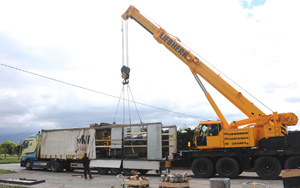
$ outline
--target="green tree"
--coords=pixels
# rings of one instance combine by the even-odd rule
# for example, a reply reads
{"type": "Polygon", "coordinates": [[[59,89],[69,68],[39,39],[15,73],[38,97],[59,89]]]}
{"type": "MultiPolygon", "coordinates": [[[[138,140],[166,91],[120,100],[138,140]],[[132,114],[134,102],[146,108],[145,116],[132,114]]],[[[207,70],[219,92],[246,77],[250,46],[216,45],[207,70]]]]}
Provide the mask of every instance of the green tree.
{"type": "Polygon", "coordinates": [[[13,154],[14,149],[17,145],[14,143],[7,141],[3,142],[0,146],[1,150],[0,148],[1,153],[5,154],[5,160],[6,158],[6,154],[13,154]]]}
{"type": "Polygon", "coordinates": [[[13,150],[13,154],[19,155],[18,156],[18,160],[20,156],[20,154],[21,150],[20,152],[21,148],[21,144],[17,145],[16,146],[13,150]]]}
{"type": "Polygon", "coordinates": [[[185,128],[180,128],[177,132],[177,139],[178,151],[182,150],[186,150],[189,149],[188,146],[188,142],[190,142],[192,148],[193,146],[194,148],[193,138],[195,129],[191,129],[190,127],[183,127],[185,128]]]}

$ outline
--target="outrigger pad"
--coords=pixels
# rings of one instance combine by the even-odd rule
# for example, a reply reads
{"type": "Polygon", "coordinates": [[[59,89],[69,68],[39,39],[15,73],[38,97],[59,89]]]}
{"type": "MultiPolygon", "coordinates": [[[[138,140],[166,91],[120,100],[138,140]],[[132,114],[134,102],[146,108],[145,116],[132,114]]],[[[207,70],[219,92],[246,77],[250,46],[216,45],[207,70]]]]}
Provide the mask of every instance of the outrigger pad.
{"type": "Polygon", "coordinates": [[[3,183],[19,184],[26,185],[32,185],[36,184],[43,183],[46,181],[44,180],[40,180],[28,179],[24,178],[21,178],[17,179],[0,179],[0,182],[3,183]]]}

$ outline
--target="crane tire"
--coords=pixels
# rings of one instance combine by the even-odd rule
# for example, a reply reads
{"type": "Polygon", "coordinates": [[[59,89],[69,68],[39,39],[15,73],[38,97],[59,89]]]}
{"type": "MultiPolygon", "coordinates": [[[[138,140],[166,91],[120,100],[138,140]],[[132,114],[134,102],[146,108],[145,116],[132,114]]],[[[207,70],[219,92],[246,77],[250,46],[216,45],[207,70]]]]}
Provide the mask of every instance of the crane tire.
{"type": "Polygon", "coordinates": [[[210,159],[206,158],[198,158],[194,160],[191,167],[192,167],[192,171],[196,177],[203,178],[208,178],[212,176],[213,176],[214,172],[214,167],[213,163],[210,159]]]}
{"type": "Polygon", "coordinates": [[[300,155],[296,155],[294,156],[290,156],[285,162],[284,168],[287,169],[300,169],[300,155]]]}
{"type": "Polygon", "coordinates": [[[257,159],[254,166],[255,166],[256,173],[257,173],[260,178],[267,180],[272,180],[278,178],[279,175],[281,171],[281,165],[278,159],[272,156],[262,156],[257,159]]]}
{"type": "Polygon", "coordinates": [[[219,159],[216,164],[216,170],[218,173],[220,177],[232,178],[233,179],[237,177],[239,175],[240,171],[240,166],[236,159],[235,159],[231,157],[223,157],[219,159]]]}

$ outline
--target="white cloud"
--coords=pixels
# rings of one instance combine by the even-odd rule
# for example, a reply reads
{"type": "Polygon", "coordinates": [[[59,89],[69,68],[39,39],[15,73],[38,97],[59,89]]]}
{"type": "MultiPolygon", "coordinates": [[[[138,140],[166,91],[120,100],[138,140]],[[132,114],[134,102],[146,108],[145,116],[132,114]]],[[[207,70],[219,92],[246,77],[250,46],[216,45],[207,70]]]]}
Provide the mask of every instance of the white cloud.
{"type": "MultiPolygon", "coordinates": [[[[118,96],[122,88],[120,71],[122,60],[121,14],[132,4],[173,35],[179,37],[181,41],[221,70],[253,95],[276,111],[282,112],[291,111],[299,114],[298,105],[288,102],[300,92],[298,81],[298,61],[297,47],[300,42],[299,29],[296,24],[300,15],[297,9],[297,0],[286,3],[279,1],[268,1],[259,7],[252,1],[247,5],[252,5],[251,9],[244,9],[238,1],[192,1],[186,2],[176,1],[152,1],[148,2],[134,1],[90,1],[86,2],[76,1],[30,1],[14,3],[9,1],[0,3],[0,62],[4,63],[98,91],[118,96]]],[[[136,101],[198,117],[194,118],[138,105],[143,121],[161,121],[166,124],[195,126],[201,119],[215,119],[216,116],[188,69],[180,60],[155,41],[151,35],[133,20],[129,20],[129,58],[131,70],[130,85],[136,101]]],[[[1,66],[1,91],[17,99],[19,103],[11,103],[11,107],[26,110],[19,114],[15,126],[23,127],[19,122],[34,127],[59,127],[86,126],[90,123],[105,121],[112,123],[118,100],[113,98],[30,75],[1,66]]],[[[206,83],[207,88],[229,121],[238,120],[245,117],[237,109],[206,83]]],[[[269,113],[263,106],[250,97],[250,100],[269,113]]],[[[15,124],[11,121],[0,123],[5,126],[15,124]]],[[[243,91],[244,95],[249,96],[243,91]]]]}

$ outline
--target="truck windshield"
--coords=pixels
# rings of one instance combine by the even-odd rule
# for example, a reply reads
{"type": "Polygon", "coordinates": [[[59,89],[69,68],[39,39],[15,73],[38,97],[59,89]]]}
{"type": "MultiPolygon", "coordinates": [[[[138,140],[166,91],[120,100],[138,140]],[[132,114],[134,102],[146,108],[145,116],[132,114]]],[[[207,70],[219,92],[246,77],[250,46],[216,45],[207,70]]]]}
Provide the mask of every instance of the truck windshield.
{"type": "Polygon", "coordinates": [[[29,141],[27,140],[25,140],[22,145],[22,150],[27,149],[29,146],[29,141]]]}

